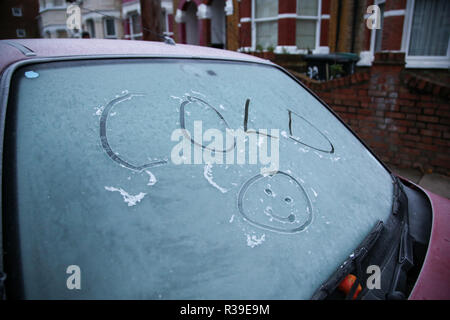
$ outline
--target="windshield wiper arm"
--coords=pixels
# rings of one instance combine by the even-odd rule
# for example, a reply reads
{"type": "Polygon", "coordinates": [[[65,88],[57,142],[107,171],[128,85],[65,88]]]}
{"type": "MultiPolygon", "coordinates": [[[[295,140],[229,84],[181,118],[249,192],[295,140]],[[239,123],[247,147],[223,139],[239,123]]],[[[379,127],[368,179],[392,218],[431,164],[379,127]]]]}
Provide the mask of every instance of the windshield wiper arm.
{"type": "MultiPolygon", "coordinates": [[[[324,299],[338,287],[343,278],[351,272],[355,266],[359,274],[361,267],[361,262],[365,259],[377,241],[380,235],[384,228],[383,222],[380,219],[375,225],[371,231],[353,253],[352,253],[326,282],[322,284],[320,288],[315,292],[311,298],[313,300],[320,300],[324,299]]],[[[350,298],[354,295],[350,292],[350,298]]],[[[354,287],[356,291],[357,284],[354,287]]]]}

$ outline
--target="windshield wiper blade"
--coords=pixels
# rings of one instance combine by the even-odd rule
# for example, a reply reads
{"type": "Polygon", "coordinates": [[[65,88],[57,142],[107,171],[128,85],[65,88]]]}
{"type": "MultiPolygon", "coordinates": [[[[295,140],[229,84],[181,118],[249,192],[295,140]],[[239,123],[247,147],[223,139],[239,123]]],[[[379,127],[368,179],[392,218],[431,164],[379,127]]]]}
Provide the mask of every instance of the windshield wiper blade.
{"type": "Polygon", "coordinates": [[[391,283],[390,289],[386,296],[390,300],[400,300],[406,298],[404,291],[406,286],[407,276],[407,272],[414,266],[413,251],[413,240],[409,233],[409,226],[406,222],[403,227],[399,245],[398,259],[397,262],[391,283]]]}
{"type": "MultiPolygon", "coordinates": [[[[377,241],[380,235],[384,228],[383,221],[379,220],[370,232],[357,248],[352,253],[326,282],[322,284],[320,288],[315,292],[311,298],[311,300],[323,300],[337,288],[342,280],[346,276],[355,268],[360,269],[361,263],[367,256],[377,241]]],[[[353,296],[350,291],[351,296],[353,296]]]]}

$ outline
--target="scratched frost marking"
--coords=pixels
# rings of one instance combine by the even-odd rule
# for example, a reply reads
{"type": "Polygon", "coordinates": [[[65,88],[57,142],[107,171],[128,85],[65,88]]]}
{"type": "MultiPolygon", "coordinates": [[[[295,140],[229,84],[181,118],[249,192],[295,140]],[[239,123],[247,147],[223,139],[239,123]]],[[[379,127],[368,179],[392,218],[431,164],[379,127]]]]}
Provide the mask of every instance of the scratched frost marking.
{"type": "Polygon", "coordinates": [[[216,188],[223,193],[226,193],[228,190],[217,185],[213,180],[212,171],[211,172],[212,165],[208,163],[208,164],[205,165],[204,170],[204,176],[207,181],[214,187],[216,188]]]}
{"type": "Polygon", "coordinates": [[[139,194],[135,195],[131,195],[123,189],[119,188],[105,186],[105,189],[108,191],[115,192],[119,192],[122,196],[124,200],[128,205],[129,206],[134,206],[139,202],[145,197],[146,193],[140,192],[139,194]]]}
{"type": "Polygon", "coordinates": [[[259,238],[255,235],[251,235],[247,234],[247,245],[253,248],[262,244],[265,240],[265,234],[264,234],[260,237],[259,238]]]}
{"type": "Polygon", "coordinates": [[[149,180],[147,184],[149,186],[154,186],[152,185],[156,184],[157,180],[153,173],[147,170],[144,171],[149,175],[149,180]]]}

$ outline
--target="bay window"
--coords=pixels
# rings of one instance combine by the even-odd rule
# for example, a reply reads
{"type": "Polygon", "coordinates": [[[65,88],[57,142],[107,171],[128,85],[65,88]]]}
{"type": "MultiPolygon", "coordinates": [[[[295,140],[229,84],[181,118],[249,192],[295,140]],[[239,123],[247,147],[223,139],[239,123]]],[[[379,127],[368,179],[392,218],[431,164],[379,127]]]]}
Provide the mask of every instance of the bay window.
{"type": "Polygon", "coordinates": [[[431,1],[419,0],[409,0],[407,11],[408,15],[407,26],[408,33],[406,36],[406,44],[405,49],[406,53],[407,67],[441,67],[448,68],[450,56],[449,44],[450,34],[450,21],[448,18],[450,14],[450,1],[446,0],[435,0],[431,1]]]}

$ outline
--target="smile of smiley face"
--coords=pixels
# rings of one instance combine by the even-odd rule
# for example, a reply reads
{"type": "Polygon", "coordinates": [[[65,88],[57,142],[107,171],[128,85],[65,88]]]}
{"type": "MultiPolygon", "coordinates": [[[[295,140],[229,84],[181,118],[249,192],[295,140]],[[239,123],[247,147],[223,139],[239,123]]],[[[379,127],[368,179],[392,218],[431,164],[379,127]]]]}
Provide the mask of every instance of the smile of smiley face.
{"type": "Polygon", "coordinates": [[[272,176],[264,176],[259,174],[249,179],[242,187],[239,193],[238,200],[238,208],[245,221],[255,226],[263,229],[285,233],[295,233],[303,231],[312,223],[312,207],[311,202],[307,194],[299,182],[291,175],[285,172],[279,171],[272,176]]]}

